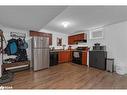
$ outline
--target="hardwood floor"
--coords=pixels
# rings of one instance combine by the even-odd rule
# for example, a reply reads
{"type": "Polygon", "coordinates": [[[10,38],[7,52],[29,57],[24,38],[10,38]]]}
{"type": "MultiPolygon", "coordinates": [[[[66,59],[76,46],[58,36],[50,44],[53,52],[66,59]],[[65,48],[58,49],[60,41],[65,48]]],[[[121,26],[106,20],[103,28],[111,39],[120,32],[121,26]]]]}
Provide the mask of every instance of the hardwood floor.
{"type": "Polygon", "coordinates": [[[1,85],[3,86],[11,86],[15,89],[126,89],[127,87],[127,76],[121,76],[117,74],[99,70],[94,68],[89,68],[85,66],[81,65],[78,65],[70,63],[63,63],[65,64],[60,64],[56,66],[54,66],[48,69],[42,70],[37,72],[29,71],[29,70],[16,73],[15,74],[14,80],[12,82],[1,85]]]}

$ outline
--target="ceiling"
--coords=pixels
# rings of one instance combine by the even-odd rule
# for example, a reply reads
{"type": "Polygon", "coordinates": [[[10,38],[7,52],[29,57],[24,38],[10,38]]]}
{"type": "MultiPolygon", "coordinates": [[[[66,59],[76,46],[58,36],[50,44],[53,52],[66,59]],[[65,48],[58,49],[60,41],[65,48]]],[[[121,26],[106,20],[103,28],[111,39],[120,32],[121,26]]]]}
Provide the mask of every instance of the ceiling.
{"type": "Polygon", "coordinates": [[[64,33],[69,34],[77,32],[79,32],[92,29],[99,27],[101,27],[116,23],[127,20],[127,6],[71,6],[67,8],[59,15],[44,27],[46,29],[53,30],[55,31],[64,33]],[[64,21],[66,21],[70,22],[70,26],[69,26],[66,28],[65,28],[60,24],[64,21]]]}
{"type": "Polygon", "coordinates": [[[65,6],[0,6],[0,25],[2,25],[6,27],[10,27],[18,29],[27,30],[40,30],[42,28],[59,14],[67,7],[65,6]]]}
{"type": "Polygon", "coordinates": [[[6,27],[10,27],[18,29],[27,30],[35,30],[39,31],[40,29],[44,29],[63,33],[68,34],[74,33],[79,31],[79,32],[87,30],[94,28],[101,27],[127,20],[127,6],[0,6],[0,25],[2,25],[6,27]],[[67,21],[71,24],[66,28],[65,28],[60,24],[64,21],[67,21]]]}

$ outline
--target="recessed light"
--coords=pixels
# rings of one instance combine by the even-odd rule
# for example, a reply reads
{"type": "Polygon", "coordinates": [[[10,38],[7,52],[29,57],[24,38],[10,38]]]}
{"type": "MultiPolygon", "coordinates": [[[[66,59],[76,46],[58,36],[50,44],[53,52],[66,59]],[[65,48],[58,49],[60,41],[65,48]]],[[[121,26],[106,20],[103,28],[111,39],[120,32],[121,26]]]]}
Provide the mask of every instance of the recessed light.
{"type": "Polygon", "coordinates": [[[66,21],[65,21],[63,22],[62,23],[63,27],[66,28],[70,25],[70,22],[66,21]]]}

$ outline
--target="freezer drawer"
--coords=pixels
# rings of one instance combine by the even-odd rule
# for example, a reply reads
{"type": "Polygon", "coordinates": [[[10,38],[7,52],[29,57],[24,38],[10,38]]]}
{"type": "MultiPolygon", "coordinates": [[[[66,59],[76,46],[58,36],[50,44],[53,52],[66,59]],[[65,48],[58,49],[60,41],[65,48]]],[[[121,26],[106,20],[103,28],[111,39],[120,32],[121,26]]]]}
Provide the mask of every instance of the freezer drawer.
{"type": "Polygon", "coordinates": [[[33,59],[34,63],[33,61],[33,67],[34,71],[35,71],[47,68],[49,67],[49,50],[47,49],[34,49],[33,52],[33,59]]]}

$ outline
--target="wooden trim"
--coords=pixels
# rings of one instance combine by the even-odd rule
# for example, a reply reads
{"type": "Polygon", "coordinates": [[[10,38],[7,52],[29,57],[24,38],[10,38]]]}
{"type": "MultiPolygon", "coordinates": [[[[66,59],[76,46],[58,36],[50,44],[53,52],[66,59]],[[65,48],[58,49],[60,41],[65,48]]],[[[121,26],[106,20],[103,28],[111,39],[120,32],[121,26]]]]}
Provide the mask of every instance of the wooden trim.
{"type": "Polygon", "coordinates": [[[2,68],[3,70],[7,68],[19,66],[26,65],[30,65],[30,61],[23,61],[21,62],[9,63],[2,64],[2,68]]]}

